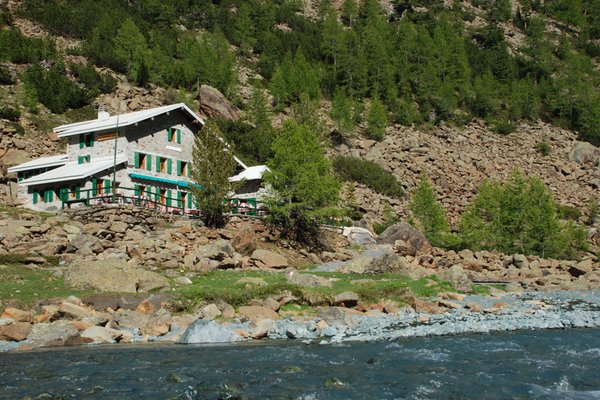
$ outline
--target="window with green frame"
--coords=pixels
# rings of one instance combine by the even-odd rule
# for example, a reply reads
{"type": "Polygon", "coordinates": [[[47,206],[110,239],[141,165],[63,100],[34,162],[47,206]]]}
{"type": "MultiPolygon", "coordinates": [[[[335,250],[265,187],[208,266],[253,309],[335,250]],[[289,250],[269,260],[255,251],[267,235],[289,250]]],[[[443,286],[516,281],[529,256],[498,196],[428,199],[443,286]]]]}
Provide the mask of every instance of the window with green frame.
{"type": "Polygon", "coordinates": [[[181,129],[173,128],[168,128],[167,133],[168,142],[177,143],[177,144],[181,144],[181,129]]]}
{"type": "Polygon", "coordinates": [[[94,133],[90,133],[88,134],[80,134],[79,137],[79,148],[81,149],[87,147],[93,147],[94,145],[94,133]]]}

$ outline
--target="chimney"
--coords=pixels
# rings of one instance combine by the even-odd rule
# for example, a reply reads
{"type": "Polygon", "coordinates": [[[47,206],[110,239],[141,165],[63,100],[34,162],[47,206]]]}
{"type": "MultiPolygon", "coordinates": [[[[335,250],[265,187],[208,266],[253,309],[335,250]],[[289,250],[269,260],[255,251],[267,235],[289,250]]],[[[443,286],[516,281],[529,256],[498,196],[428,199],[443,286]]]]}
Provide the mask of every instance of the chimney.
{"type": "Polygon", "coordinates": [[[98,120],[105,120],[109,118],[111,116],[104,105],[100,105],[98,109],[98,120]]]}

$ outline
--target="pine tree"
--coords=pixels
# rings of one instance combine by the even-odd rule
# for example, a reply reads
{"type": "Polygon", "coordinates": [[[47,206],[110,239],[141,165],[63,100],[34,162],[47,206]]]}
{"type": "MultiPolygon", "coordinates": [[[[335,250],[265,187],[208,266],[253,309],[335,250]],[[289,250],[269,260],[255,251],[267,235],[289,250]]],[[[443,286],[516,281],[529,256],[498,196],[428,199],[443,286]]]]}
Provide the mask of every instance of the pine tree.
{"type": "Polygon", "coordinates": [[[356,0],[344,0],[342,8],[342,12],[341,16],[343,20],[349,27],[353,27],[353,22],[358,14],[358,6],[356,0]]]}
{"type": "Polygon", "coordinates": [[[386,112],[383,106],[376,93],[371,100],[368,112],[367,119],[368,126],[367,129],[367,136],[371,139],[379,141],[383,140],[385,133],[385,128],[387,124],[387,117],[386,112]]]}
{"type": "Polygon", "coordinates": [[[352,106],[352,100],[346,96],[345,89],[339,88],[336,90],[332,101],[331,118],[336,122],[338,130],[343,134],[349,133],[354,127],[354,122],[352,116],[353,107],[352,106]]]}
{"type": "Polygon", "coordinates": [[[142,57],[148,48],[146,40],[144,36],[140,31],[133,20],[129,18],[125,20],[119,29],[114,39],[115,49],[115,55],[119,61],[124,67],[126,71],[131,72],[133,69],[134,63],[142,57]]]}

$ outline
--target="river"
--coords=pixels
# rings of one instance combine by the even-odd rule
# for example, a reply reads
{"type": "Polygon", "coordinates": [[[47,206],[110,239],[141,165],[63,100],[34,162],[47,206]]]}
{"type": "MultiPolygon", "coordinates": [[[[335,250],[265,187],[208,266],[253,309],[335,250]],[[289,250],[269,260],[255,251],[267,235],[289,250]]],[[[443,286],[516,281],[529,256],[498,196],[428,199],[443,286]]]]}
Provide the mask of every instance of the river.
{"type": "Polygon", "coordinates": [[[295,341],[271,341],[224,345],[149,345],[64,348],[29,352],[0,354],[0,399],[287,399],[600,399],[600,330],[596,329],[536,331],[456,336],[411,338],[392,342],[327,344],[305,344],[295,341]]]}

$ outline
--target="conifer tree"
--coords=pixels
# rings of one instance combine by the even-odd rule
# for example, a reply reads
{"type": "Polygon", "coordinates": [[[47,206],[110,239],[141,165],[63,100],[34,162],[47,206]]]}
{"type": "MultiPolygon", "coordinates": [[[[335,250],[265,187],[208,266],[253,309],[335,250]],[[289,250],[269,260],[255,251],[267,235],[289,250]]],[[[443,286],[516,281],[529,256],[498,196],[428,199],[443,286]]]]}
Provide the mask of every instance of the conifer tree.
{"type": "Polygon", "coordinates": [[[385,109],[379,98],[376,93],[371,100],[369,107],[367,118],[368,127],[367,128],[367,136],[371,139],[379,141],[383,140],[385,133],[385,128],[387,124],[387,117],[385,109]]]}
{"type": "Polygon", "coordinates": [[[214,121],[209,120],[196,136],[192,155],[193,159],[190,172],[190,178],[197,184],[190,186],[197,206],[202,212],[205,224],[211,227],[219,227],[225,224],[224,214],[227,210],[226,202],[228,194],[235,188],[228,179],[235,174],[236,163],[233,157],[233,149],[227,145],[220,130],[214,121]]]}

